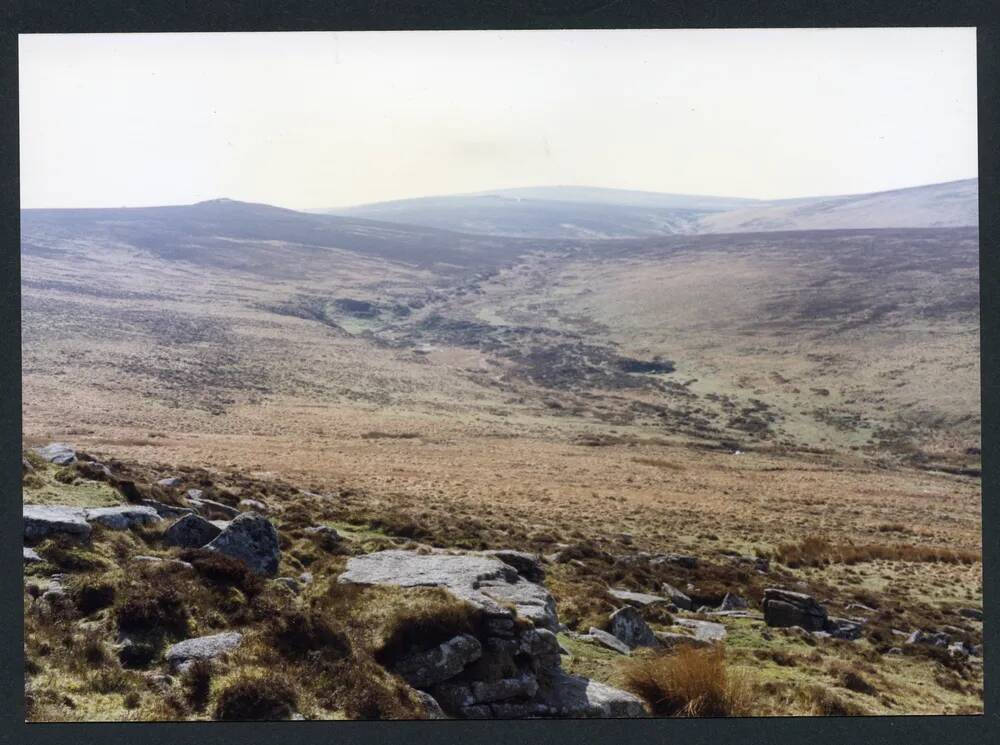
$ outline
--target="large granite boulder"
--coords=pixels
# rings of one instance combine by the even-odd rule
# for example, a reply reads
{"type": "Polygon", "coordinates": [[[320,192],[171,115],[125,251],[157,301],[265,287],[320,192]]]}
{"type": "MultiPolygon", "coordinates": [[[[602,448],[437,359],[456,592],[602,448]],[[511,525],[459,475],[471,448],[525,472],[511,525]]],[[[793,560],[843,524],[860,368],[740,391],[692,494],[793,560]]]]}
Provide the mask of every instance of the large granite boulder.
{"type": "Polygon", "coordinates": [[[631,648],[626,644],[613,635],[603,630],[591,627],[588,634],[584,637],[598,644],[618,653],[629,656],[631,648]]]}
{"type": "Polygon", "coordinates": [[[608,629],[609,633],[631,649],[641,646],[658,647],[659,643],[652,631],[639,612],[633,606],[627,605],[611,614],[608,629]]]}
{"type": "Polygon", "coordinates": [[[445,588],[458,597],[480,608],[492,619],[494,628],[502,628],[509,620],[509,628],[513,629],[512,615],[507,605],[513,605],[519,616],[529,619],[538,627],[556,629],[558,624],[554,599],[543,586],[525,580],[511,565],[490,556],[441,552],[426,554],[401,550],[388,550],[351,558],[344,573],[338,578],[338,582],[370,585],[385,584],[407,587],[429,586],[445,588]]]}
{"type": "Polygon", "coordinates": [[[561,673],[548,679],[537,697],[545,713],[551,716],[582,718],[627,718],[648,716],[644,706],[638,697],[616,688],[584,678],[561,673]]]}
{"type": "Polygon", "coordinates": [[[75,450],[69,446],[63,443],[52,443],[42,447],[34,447],[33,451],[48,462],[63,466],[72,464],[77,460],[75,450]]]}
{"type": "Polygon", "coordinates": [[[88,522],[99,524],[109,529],[116,530],[126,530],[138,526],[156,523],[162,519],[152,507],[138,505],[123,505],[119,506],[87,509],[84,514],[88,522]]]}
{"type": "Polygon", "coordinates": [[[393,669],[411,685],[418,688],[425,688],[444,681],[457,675],[470,663],[482,656],[482,645],[478,639],[468,634],[461,634],[429,650],[409,655],[397,661],[392,665],[393,669]]]}
{"type": "Polygon", "coordinates": [[[798,626],[809,631],[822,631],[826,629],[828,615],[826,609],[808,594],[773,588],[768,588],[764,590],[763,607],[765,623],[769,626],[778,627],[787,627],[798,626]]]}
{"type": "Polygon", "coordinates": [[[205,548],[225,555],[243,562],[256,574],[273,576],[277,573],[280,557],[280,551],[277,531],[267,518],[253,513],[243,513],[234,518],[205,548]]]}
{"type": "Polygon", "coordinates": [[[182,517],[171,525],[164,533],[164,539],[167,544],[188,548],[199,548],[205,546],[222,533],[222,529],[211,522],[193,513],[182,517]]]}
{"type": "Polygon", "coordinates": [[[523,577],[532,582],[544,582],[545,574],[540,557],[531,553],[507,549],[483,551],[483,553],[496,558],[511,566],[523,577]]]}
{"type": "Polygon", "coordinates": [[[81,508],[64,506],[42,505],[24,505],[22,510],[24,527],[24,537],[26,541],[33,542],[54,534],[61,534],[85,540],[89,538],[92,529],[86,518],[85,511],[81,508]]]}
{"type": "Polygon", "coordinates": [[[178,671],[183,671],[189,665],[198,660],[213,660],[237,648],[242,640],[242,635],[238,632],[226,632],[212,635],[188,639],[178,643],[168,648],[165,654],[165,659],[172,668],[178,671]]]}
{"type": "Polygon", "coordinates": [[[669,583],[662,583],[661,590],[664,594],[677,608],[685,610],[693,610],[693,602],[689,596],[669,583]]]}

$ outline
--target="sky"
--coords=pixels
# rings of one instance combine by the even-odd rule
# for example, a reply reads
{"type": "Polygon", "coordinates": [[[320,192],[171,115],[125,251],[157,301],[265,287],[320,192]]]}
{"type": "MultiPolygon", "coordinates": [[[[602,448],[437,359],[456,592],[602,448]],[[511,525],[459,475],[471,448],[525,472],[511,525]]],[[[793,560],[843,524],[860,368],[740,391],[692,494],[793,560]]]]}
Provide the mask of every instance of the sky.
{"type": "Polygon", "coordinates": [[[873,29],[391,32],[301,33],[24,35],[20,36],[21,207],[85,207],[181,204],[222,197],[302,209],[345,206],[393,199],[524,186],[580,185],[676,193],[765,198],[862,193],[977,176],[975,29],[873,29]]]}

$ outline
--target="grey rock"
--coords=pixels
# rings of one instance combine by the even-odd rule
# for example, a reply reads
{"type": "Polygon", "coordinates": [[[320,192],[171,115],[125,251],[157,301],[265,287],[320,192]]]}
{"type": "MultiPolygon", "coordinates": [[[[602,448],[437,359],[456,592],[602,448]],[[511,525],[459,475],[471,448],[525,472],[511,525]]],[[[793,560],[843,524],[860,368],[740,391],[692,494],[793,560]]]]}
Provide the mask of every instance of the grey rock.
{"type": "Polygon", "coordinates": [[[550,654],[559,654],[560,647],[557,635],[550,630],[542,628],[526,630],[515,643],[520,651],[532,657],[550,654]]]}
{"type": "Polygon", "coordinates": [[[713,642],[705,639],[700,639],[692,635],[670,632],[654,632],[656,638],[662,646],[668,649],[673,649],[682,646],[688,646],[702,648],[711,647],[713,642]]]}
{"type": "Polygon", "coordinates": [[[267,506],[263,503],[257,500],[249,499],[243,499],[238,504],[239,508],[244,511],[251,511],[261,513],[266,513],[268,510],[267,506]]]}
{"type": "Polygon", "coordinates": [[[174,670],[182,670],[187,666],[197,660],[213,660],[237,648],[242,640],[242,635],[238,632],[224,632],[218,634],[188,639],[178,643],[168,648],[165,654],[165,660],[174,670]]]}
{"type": "Polygon", "coordinates": [[[466,683],[442,682],[430,688],[430,693],[443,708],[449,711],[458,711],[466,707],[474,706],[475,702],[470,686],[466,683]]]}
{"type": "Polygon", "coordinates": [[[63,443],[52,443],[46,446],[33,448],[33,451],[47,461],[61,466],[70,465],[76,461],[76,453],[70,446],[63,443]]]}
{"type": "Polygon", "coordinates": [[[679,618],[675,618],[675,625],[679,625],[692,630],[696,639],[712,642],[724,640],[727,635],[726,627],[719,623],[694,619],[679,618]]]}
{"type": "Polygon", "coordinates": [[[950,636],[943,632],[934,632],[928,633],[921,630],[915,630],[907,639],[905,643],[909,645],[916,644],[921,644],[935,646],[944,648],[950,644],[950,636]]]}
{"type": "Polygon", "coordinates": [[[504,678],[494,682],[480,681],[474,681],[471,685],[471,690],[473,697],[477,703],[486,703],[506,700],[511,698],[520,697],[532,698],[537,692],[539,686],[535,676],[527,673],[514,678],[504,678]]]}
{"type": "Polygon", "coordinates": [[[445,552],[422,554],[413,551],[389,550],[350,558],[346,571],[338,577],[338,582],[361,584],[386,584],[404,587],[433,586],[446,588],[456,596],[484,610],[498,634],[508,633],[500,625],[513,629],[510,612],[506,606],[512,604],[519,615],[533,621],[536,626],[552,629],[558,628],[554,598],[544,588],[521,577],[513,567],[493,557],[473,554],[453,554],[445,552]]]}
{"type": "Polygon", "coordinates": [[[178,559],[144,555],[137,555],[132,557],[132,560],[142,562],[157,564],[161,564],[165,566],[172,566],[184,569],[193,569],[193,565],[188,562],[178,559]]]}
{"type": "Polygon", "coordinates": [[[591,627],[588,634],[580,638],[588,641],[592,641],[613,651],[626,655],[630,655],[630,650],[629,646],[611,634],[595,627],[591,627]]]}
{"type": "Polygon", "coordinates": [[[609,589],[608,594],[621,601],[638,608],[642,608],[655,605],[668,605],[672,600],[660,596],[636,592],[620,589],[609,589]]]}
{"type": "Polygon", "coordinates": [[[442,709],[437,700],[428,693],[417,689],[414,694],[421,702],[423,706],[425,716],[430,720],[440,720],[449,718],[442,709]]]}
{"type": "Polygon", "coordinates": [[[143,499],[138,504],[149,507],[155,510],[158,515],[163,518],[174,518],[189,514],[194,514],[195,512],[192,508],[169,505],[157,500],[149,499],[143,499]]]}
{"type": "Polygon", "coordinates": [[[974,608],[968,607],[970,608],[962,608],[958,610],[959,615],[972,620],[981,621],[983,620],[983,613],[982,609],[974,608]]]}
{"type": "Polygon", "coordinates": [[[124,505],[112,507],[94,508],[85,510],[85,517],[89,522],[99,524],[109,529],[118,530],[126,530],[139,526],[157,523],[162,519],[153,508],[139,505],[124,505]]]}
{"type": "Polygon", "coordinates": [[[277,573],[280,557],[280,552],[277,532],[268,519],[250,512],[238,516],[217,536],[205,548],[231,557],[243,562],[256,574],[271,576],[277,573]]]}
{"type": "Polygon", "coordinates": [[[22,475],[33,473],[35,469],[28,460],[28,459],[22,456],[22,464],[21,468],[22,472],[22,475]]]}
{"type": "Polygon", "coordinates": [[[856,620],[833,617],[829,617],[825,629],[832,637],[845,640],[855,640],[861,637],[864,628],[864,624],[856,620]]]}
{"type": "Polygon", "coordinates": [[[171,525],[164,533],[164,540],[169,545],[191,548],[199,548],[205,546],[223,532],[218,526],[193,513],[182,517],[171,525]]]}
{"type": "Polygon", "coordinates": [[[482,646],[478,639],[468,634],[461,634],[429,650],[409,655],[395,662],[391,667],[411,685],[417,688],[427,688],[457,675],[470,663],[480,658],[482,654],[482,646]]]}
{"type": "Polygon", "coordinates": [[[161,487],[169,489],[177,488],[181,486],[183,482],[181,478],[177,477],[169,477],[158,480],[156,484],[161,487]]]}
{"type": "Polygon", "coordinates": [[[898,647],[894,647],[889,649],[886,653],[888,655],[903,655],[903,650],[898,647]]]}
{"type": "Polygon", "coordinates": [[[315,541],[321,547],[327,550],[332,550],[344,539],[334,528],[324,525],[306,527],[303,532],[315,541]]]}
{"type": "Polygon", "coordinates": [[[610,615],[608,630],[611,634],[631,649],[641,646],[655,647],[660,646],[653,632],[637,610],[631,606],[624,606],[610,615]]]}
{"type": "Polygon", "coordinates": [[[661,584],[661,590],[672,603],[681,609],[687,610],[691,610],[693,604],[690,597],[675,587],[667,583],[661,584]]]}
{"type": "Polygon", "coordinates": [[[32,548],[23,547],[23,563],[26,564],[39,563],[44,561],[40,555],[32,548]]]}
{"type": "Polygon", "coordinates": [[[226,504],[213,500],[201,497],[192,497],[191,494],[196,490],[192,490],[187,493],[188,503],[192,505],[200,514],[210,514],[214,513],[221,514],[228,518],[234,518],[241,514],[239,510],[226,504]]]}
{"type": "Polygon", "coordinates": [[[90,462],[86,461],[78,461],[77,466],[77,470],[80,475],[85,478],[94,481],[109,481],[114,478],[112,473],[109,467],[99,462],[95,461],[90,462]]]}
{"type": "Polygon", "coordinates": [[[24,525],[24,538],[29,541],[36,541],[53,534],[63,534],[82,539],[88,539],[92,529],[85,516],[85,511],[80,508],[61,506],[24,505],[22,510],[24,525]]]}
{"type": "Polygon", "coordinates": [[[298,579],[302,584],[307,585],[312,584],[314,579],[312,573],[308,571],[305,571],[300,574],[298,579]]]}
{"type": "Polygon", "coordinates": [[[773,588],[769,588],[764,590],[763,607],[765,623],[770,626],[783,627],[800,626],[809,631],[824,631],[827,621],[827,610],[812,597],[806,594],[773,588]]]}
{"type": "Polygon", "coordinates": [[[544,580],[545,572],[539,556],[526,552],[507,549],[484,551],[486,555],[495,557],[514,568],[521,576],[532,582],[540,582],[544,580]]]}
{"type": "Polygon", "coordinates": [[[673,565],[688,569],[697,569],[698,561],[697,557],[679,554],[665,554],[657,556],[650,560],[651,566],[673,565]]]}
{"type": "Polygon", "coordinates": [[[724,597],[717,611],[740,611],[748,609],[748,602],[743,598],[735,594],[727,593],[724,597]]]}
{"type": "Polygon", "coordinates": [[[545,707],[542,711],[551,716],[590,718],[621,718],[644,717],[647,713],[641,700],[632,694],[595,681],[570,675],[561,672],[548,678],[537,696],[538,703],[545,707]]]}

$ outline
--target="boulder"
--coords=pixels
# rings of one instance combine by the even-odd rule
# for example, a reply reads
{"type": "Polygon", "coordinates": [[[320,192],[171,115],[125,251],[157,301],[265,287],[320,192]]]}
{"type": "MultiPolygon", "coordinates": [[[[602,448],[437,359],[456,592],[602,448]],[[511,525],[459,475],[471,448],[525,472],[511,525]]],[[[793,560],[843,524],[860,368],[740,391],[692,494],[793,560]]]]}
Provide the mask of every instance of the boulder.
{"type": "Polygon", "coordinates": [[[23,547],[23,563],[26,564],[39,563],[44,561],[40,555],[32,548],[23,547]]]}
{"type": "Polygon", "coordinates": [[[729,593],[727,593],[724,597],[720,605],[717,610],[722,611],[736,611],[745,610],[748,608],[748,604],[746,600],[740,596],[729,593]]]}
{"type": "Polygon", "coordinates": [[[168,648],[165,654],[165,660],[175,670],[182,671],[188,666],[197,660],[213,660],[237,648],[242,640],[242,635],[238,632],[224,632],[218,634],[188,639],[178,643],[168,648]]]}
{"type": "Polygon", "coordinates": [[[595,681],[560,672],[546,680],[537,697],[540,712],[552,716],[588,718],[627,718],[648,716],[641,700],[632,694],[595,681]]]}
{"type": "Polygon", "coordinates": [[[196,513],[192,508],[169,505],[159,501],[151,499],[140,499],[139,504],[154,509],[159,516],[163,518],[174,518],[196,513]]]}
{"type": "Polygon", "coordinates": [[[827,610],[812,597],[804,593],[772,588],[768,588],[764,590],[763,607],[765,623],[769,626],[782,627],[799,626],[809,631],[825,631],[827,620],[827,610]]]}
{"type": "Polygon", "coordinates": [[[539,556],[530,553],[508,549],[500,550],[490,550],[482,553],[496,558],[512,567],[523,577],[532,582],[542,582],[546,575],[539,556]]]}
{"type": "Polygon", "coordinates": [[[268,510],[267,506],[263,503],[257,500],[249,499],[243,499],[238,504],[239,509],[243,511],[249,511],[261,513],[266,513],[268,510]]]}
{"type": "Polygon", "coordinates": [[[221,533],[222,529],[194,513],[183,516],[170,526],[164,533],[164,539],[167,544],[189,548],[199,548],[207,545],[221,533]]]}
{"type": "Polygon", "coordinates": [[[532,698],[537,692],[539,687],[536,677],[528,672],[513,678],[505,678],[495,681],[474,681],[471,685],[471,691],[474,701],[478,703],[489,703],[519,697],[532,698]]]}
{"type": "Polygon", "coordinates": [[[855,640],[861,637],[863,631],[864,625],[861,621],[850,619],[834,617],[829,617],[824,630],[834,638],[846,640],[855,640]]]}
{"type": "Polygon", "coordinates": [[[169,477],[158,480],[156,484],[161,487],[168,489],[172,489],[180,487],[184,481],[178,477],[169,477]]]}
{"type": "Polygon", "coordinates": [[[81,508],[62,506],[25,505],[22,509],[24,526],[24,540],[34,542],[53,534],[63,534],[82,539],[88,539],[92,529],[85,516],[85,511],[81,508]]]}
{"type": "Polygon", "coordinates": [[[76,466],[77,472],[84,478],[94,481],[109,481],[115,479],[109,467],[102,463],[95,461],[79,461],[76,466]]]}
{"type": "Polygon", "coordinates": [[[190,496],[195,492],[201,494],[200,490],[190,490],[187,494],[187,501],[194,507],[196,511],[202,514],[221,514],[228,518],[233,518],[241,514],[238,509],[217,501],[201,497],[190,496]]]}
{"type": "Polygon", "coordinates": [[[678,609],[691,610],[694,605],[690,597],[675,587],[667,583],[661,584],[661,590],[664,594],[678,609]]]}
{"type": "Polygon", "coordinates": [[[429,720],[442,720],[448,718],[435,698],[426,692],[415,689],[414,694],[421,703],[423,707],[425,717],[429,720]]]}
{"type": "Polygon", "coordinates": [[[31,464],[26,457],[22,457],[22,462],[21,471],[23,476],[27,474],[35,472],[35,468],[31,464]]]}
{"type": "Polygon", "coordinates": [[[624,606],[611,614],[608,629],[611,634],[626,645],[630,650],[640,646],[658,647],[659,643],[648,625],[637,610],[631,606],[624,606]]]}
{"type": "Polygon", "coordinates": [[[123,505],[114,507],[92,508],[85,511],[86,521],[99,524],[109,529],[116,530],[126,530],[138,526],[156,523],[162,519],[153,508],[139,505],[123,505]]]}
{"type": "Polygon", "coordinates": [[[723,640],[728,635],[725,626],[719,623],[694,619],[674,618],[675,624],[692,630],[696,639],[709,642],[714,642],[723,640]]]}
{"type": "Polygon", "coordinates": [[[429,650],[413,654],[396,661],[392,666],[394,671],[402,677],[411,685],[418,688],[426,688],[449,679],[461,672],[468,664],[478,659],[482,654],[482,646],[479,640],[468,634],[461,634],[429,650]]]}
{"type": "Polygon", "coordinates": [[[630,655],[630,650],[629,646],[611,634],[595,627],[591,627],[587,635],[583,637],[609,649],[624,655],[630,655]]]}
{"type": "Polygon", "coordinates": [[[607,593],[616,599],[638,608],[642,608],[655,605],[667,605],[672,602],[670,599],[659,596],[620,589],[610,589],[607,593]]]}
{"type": "Polygon", "coordinates": [[[681,567],[687,569],[695,569],[698,564],[698,559],[694,556],[678,554],[663,554],[652,558],[649,563],[655,567],[666,565],[672,565],[681,567]]]}
{"type": "Polygon", "coordinates": [[[63,443],[52,443],[42,447],[33,448],[33,451],[48,462],[63,466],[73,464],[76,460],[76,453],[70,446],[63,443]]]}
{"type": "Polygon", "coordinates": [[[404,587],[433,586],[445,588],[458,597],[484,610],[490,619],[490,628],[496,632],[512,633],[514,624],[508,605],[513,605],[519,615],[533,621],[536,626],[555,630],[558,626],[554,599],[544,587],[525,580],[510,565],[490,556],[441,552],[425,554],[401,550],[388,550],[350,558],[344,573],[338,578],[338,582],[368,585],[386,584],[404,587]]]}
{"type": "Polygon", "coordinates": [[[311,538],[322,548],[329,550],[333,550],[343,540],[341,535],[333,528],[324,525],[306,527],[303,532],[311,538]]]}
{"type": "Polygon", "coordinates": [[[969,607],[971,608],[962,608],[957,611],[962,617],[977,621],[983,621],[983,613],[982,609],[969,607]]]}
{"type": "Polygon", "coordinates": [[[280,552],[277,531],[267,518],[251,513],[245,513],[238,516],[204,548],[226,555],[243,562],[256,574],[271,576],[276,575],[280,558],[280,552]]]}
{"type": "Polygon", "coordinates": [[[950,637],[947,633],[941,632],[925,632],[921,630],[915,630],[907,639],[905,643],[908,645],[919,644],[935,646],[943,648],[947,647],[951,641],[950,637]]]}

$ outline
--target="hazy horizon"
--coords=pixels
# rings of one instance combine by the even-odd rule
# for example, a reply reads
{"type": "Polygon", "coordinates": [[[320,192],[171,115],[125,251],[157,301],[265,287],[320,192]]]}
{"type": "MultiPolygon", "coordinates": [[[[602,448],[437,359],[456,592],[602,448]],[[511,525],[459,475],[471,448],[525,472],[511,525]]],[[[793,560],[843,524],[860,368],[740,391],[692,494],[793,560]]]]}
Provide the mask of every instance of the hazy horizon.
{"type": "Polygon", "coordinates": [[[770,200],[871,193],[977,178],[975,30],[968,28],[909,29],[836,29],[541,31],[31,35],[20,36],[21,208],[156,206],[227,198],[303,210],[345,207],[384,201],[554,185],[770,200]]]}

